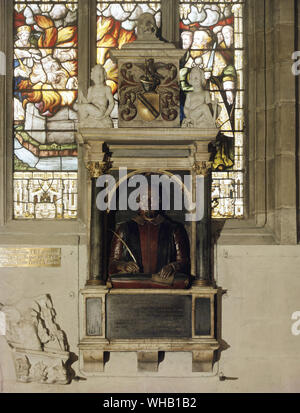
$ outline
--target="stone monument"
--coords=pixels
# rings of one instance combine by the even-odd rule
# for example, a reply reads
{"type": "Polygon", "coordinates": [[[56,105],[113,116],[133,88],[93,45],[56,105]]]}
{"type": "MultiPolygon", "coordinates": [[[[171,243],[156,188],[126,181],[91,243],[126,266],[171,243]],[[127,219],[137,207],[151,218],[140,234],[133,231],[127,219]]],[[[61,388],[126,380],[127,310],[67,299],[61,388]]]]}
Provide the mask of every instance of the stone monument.
{"type": "MultiPolygon", "coordinates": [[[[189,103],[198,115],[195,123],[186,134],[180,126],[179,77],[179,62],[185,51],[158,39],[156,22],[152,15],[142,14],[139,18],[137,32],[139,39],[109,53],[118,66],[118,91],[119,105],[118,128],[104,128],[99,124],[94,128],[80,123],[77,138],[84,152],[83,158],[90,175],[87,198],[91,206],[89,224],[89,268],[86,283],[80,293],[80,366],[86,376],[97,375],[104,371],[105,352],[132,351],[137,353],[137,366],[140,371],[157,371],[159,362],[159,351],[192,351],[192,367],[195,372],[208,372],[212,370],[216,350],[220,347],[216,326],[217,291],[211,279],[210,222],[210,194],[209,187],[211,167],[209,145],[215,141],[218,131],[209,110],[210,101],[202,86],[202,77],[195,70],[191,78],[195,88],[189,99],[189,103]],[[114,190],[120,194],[120,186],[143,174],[160,175],[175,179],[180,175],[190,178],[191,186],[190,194],[191,204],[196,205],[196,191],[201,193],[199,201],[203,207],[202,219],[187,222],[182,209],[179,215],[168,217],[168,212],[154,216],[149,208],[141,208],[137,216],[126,208],[96,208],[97,199],[100,194],[99,176],[108,182],[114,181],[114,190]],[[201,182],[201,189],[197,191],[196,182],[201,182]],[[161,234],[168,239],[159,239],[161,234]],[[173,218],[174,222],[170,223],[168,218],[173,218]],[[119,173],[126,169],[125,175],[119,173]]],[[[187,105],[186,113],[189,118],[194,117],[187,105]]],[[[188,213],[195,214],[195,206],[188,209],[188,213]]],[[[180,192],[186,186],[179,185],[180,192]]]]}

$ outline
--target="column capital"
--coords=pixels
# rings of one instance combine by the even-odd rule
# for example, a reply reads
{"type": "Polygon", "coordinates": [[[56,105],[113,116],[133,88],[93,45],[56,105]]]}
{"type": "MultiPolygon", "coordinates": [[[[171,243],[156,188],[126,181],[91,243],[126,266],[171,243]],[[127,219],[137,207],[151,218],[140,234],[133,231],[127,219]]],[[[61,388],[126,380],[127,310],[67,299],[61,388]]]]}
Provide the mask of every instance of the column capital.
{"type": "Polygon", "coordinates": [[[193,168],[193,169],[197,175],[199,175],[208,176],[211,171],[212,166],[212,162],[210,161],[195,161],[193,168]]]}
{"type": "Polygon", "coordinates": [[[105,160],[107,161],[88,161],[86,162],[86,166],[89,172],[90,176],[90,178],[97,178],[102,175],[108,172],[112,165],[111,161],[109,160],[105,160]]]}

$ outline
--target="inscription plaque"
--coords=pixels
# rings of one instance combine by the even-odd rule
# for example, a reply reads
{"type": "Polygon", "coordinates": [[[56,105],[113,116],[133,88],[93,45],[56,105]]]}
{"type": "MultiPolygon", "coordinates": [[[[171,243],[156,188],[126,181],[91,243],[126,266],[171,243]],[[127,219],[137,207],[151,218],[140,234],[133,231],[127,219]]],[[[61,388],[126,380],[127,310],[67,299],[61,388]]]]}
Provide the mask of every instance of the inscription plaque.
{"type": "Polygon", "coordinates": [[[87,298],[86,303],[86,334],[89,336],[101,336],[102,334],[102,299],[100,298],[87,298]]]}
{"type": "Polygon", "coordinates": [[[115,294],[108,295],[106,303],[106,315],[107,319],[106,328],[106,335],[108,339],[153,338],[191,338],[191,315],[192,297],[187,295],[183,296],[162,294],[157,295],[151,294],[115,294]]]}
{"type": "Polygon", "coordinates": [[[61,248],[0,248],[0,267],[61,267],[61,248]]]}
{"type": "Polygon", "coordinates": [[[201,297],[195,299],[195,335],[199,336],[204,335],[211,335],[211,315],[210,298],[201,297]]]}

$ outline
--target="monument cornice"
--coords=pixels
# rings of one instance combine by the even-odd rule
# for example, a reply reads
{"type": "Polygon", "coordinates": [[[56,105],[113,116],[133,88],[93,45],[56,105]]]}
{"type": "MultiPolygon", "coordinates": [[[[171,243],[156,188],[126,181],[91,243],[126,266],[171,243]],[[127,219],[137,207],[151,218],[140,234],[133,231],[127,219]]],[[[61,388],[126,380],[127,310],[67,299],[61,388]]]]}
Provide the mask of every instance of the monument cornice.
{"type": "Polygon", "coordinates": [[[218,129],[205,129],[191,128],[187,129],[177,128],[78,128],[77,140],[80,145],[88,142],[97,141],[112,143],[112,142],[119,143],[126,143],[126,144],[139,142],[155,144],[161,144],[162,142],[169,143],[173,145],[185,143],[199,142],[206,143],[214,142],[218,133],[218,129]]]}
{"type": "Polygon", "coordinates": [[[184,55],[186,51],[183,49],[177,49],[172,45],[168,43],[158,42],[153,42],[149,44],[149,42],[139,42],[137,41],[133,43],[129,43],[130,47],[120,49],[112,50],[110,51],[110,55],[113,60],[128,58],[133,57],[133,58],[142,57],[155,57],[162,58],[162,49],[164,53],[164,58],[176,58],[180,59],[184,55]]]}

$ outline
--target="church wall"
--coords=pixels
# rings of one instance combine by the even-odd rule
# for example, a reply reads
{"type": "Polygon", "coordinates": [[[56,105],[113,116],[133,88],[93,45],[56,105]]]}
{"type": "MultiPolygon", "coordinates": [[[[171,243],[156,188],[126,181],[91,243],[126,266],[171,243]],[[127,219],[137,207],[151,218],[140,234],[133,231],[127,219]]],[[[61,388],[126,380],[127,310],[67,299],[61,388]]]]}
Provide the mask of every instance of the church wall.
{"type": "MultiPolygon", "coordinates": [[[[97,377],[86,377],[79,370],[77,361],[71,366],[82,380],[73,382],[68,385],[25,384],[16,382],[11,352],[4,337],[0,335],[0,360],[2,375],[2,391],[7,392],[178,392],[256,392],[267,391],[272,392],[299,391],[300,371],[299,336],[292,335],[291,328],[293,323],[292,314],[299,309],[299,297],[300,281],[299,277],[300,253],[300,246],[249,246],[217,245],[215,253],[215,271],[217,284],[227,291],[222,297],[222,331],[223,349],[219,363],[215,363],[213,373],[192,373],[192,358],[190,353],[166,353],[164,361],[160,365],[158,373],[137,373],[135,353],[111,353],[104,372],[97,377]],[[233,380],[220,381],[218,376],[221,372],[227,377],[237,379],[233,380]]],[[[66,332],[70,346],[70,351],[78,355],[78,292],[86,265],[86,248],[75,244],[75,239],[68,245],[62,245],[62,264],[61,268],[11,269],[1,269],[0,302],[13,303],[24,297],[35,297],[46,293],[50,294],[57,314],[56,319],[62,330],[66,332]]]]}
{"type": "MultiPolygon", "coordinates": [[[[248,148],[248,178],[249,188],[248,203],[249,221],[227,223],[214,253],[214,275],[218,286],[226,290],[222,299],[222,337],[224,348],[212,374],[192,373],[192,357],[190,353],[167,353],[157,373],[137,373],[135,353],[112,353],[103,373],[96,377],[84,377],[76,361],[72,366],[80,380],[67,385],[17,384],[11,351],[4,336],[0,336],[0,392],[230,392],[298,392],[300,385],[300,368],[299,337],[292,334],[292,313],[300,311],[299,292],[300,245],[270,245],[276,243],[296,244],[296,210],[298,206],[298,230],[300,226],[299,191],[299,110],[300,95],[299,80],[291,77],[291,55],[295,47],[294,37],[299,37],[299,5],[298,10],[298,33],[294,29],[296,0],[250,0],[248,11],[248,77],[249,81],[248,148]],[[233,380],[219,381],[220,372],[233,380]],[[295,147],[298,153],[295,160],[295,147]]],[[[6,146],[5,122],[9,123],[9,115],[5,116],[6,94],[1,93],[0,125],[0,247],[49,247],[62,248],[62,265],[57,268],[0,268],[0,303],[10,305],[20,300],[50,293],[60,327],[66,332],[71,351],[78,356],[79,328],[78,302],[80,289],[84,286],[87,275],[87,247],[85,238],[75,234],[85,234],[84,224],[13,223],[9,220],[11,209],[5,192],[10,192],[9,152],[6,146]]],[[[82,221],[86,223],[87,203],[83,195],[80,204],[82,221]]],[[[89,67],[81,68],[82,77],[81,84],[87,87],[89,67]]],[[[5,50],[4,25],[0,26],[0,49],[5,50]]],[[[6,90],[4,78],[0,76],[0,91],[6,90]]],[[[83,188],[86,183],[84,168],[82,174],[83,188]]],[[[87,27],[84,36],[89,36],[87,27]]]]}

